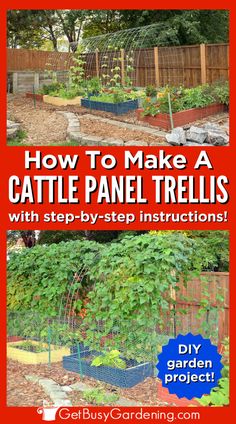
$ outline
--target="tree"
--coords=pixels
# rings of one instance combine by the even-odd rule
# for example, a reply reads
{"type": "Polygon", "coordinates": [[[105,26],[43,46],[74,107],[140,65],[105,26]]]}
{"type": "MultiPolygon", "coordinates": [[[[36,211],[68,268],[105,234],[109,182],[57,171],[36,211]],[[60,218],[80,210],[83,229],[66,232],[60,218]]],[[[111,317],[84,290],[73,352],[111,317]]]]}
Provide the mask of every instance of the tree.
{"type": "Polygon", "coordinates": [[[36,234],[34,230],[29,230],[25,231],[21,230],[23,231],[8,231],[7,236],[7,240],[10,245],[16,244],[19,239],[22,239],[26,248],[31,248],[35,246],[36,244],[36,234]]]}
{"type": "Polygon", "coordinates": [[[69,50],[75,51],[81,36],[83,26],[89,11],[79,10],[16,10],[8,12],[8,46],[12,48],[22,47],[25,48],[41,48],[45,41],[49,40],[52,44],[54,50],[58,51],[58,44],[60,39],[67,39],[69,46],[69,50]]]}
{"type": "MultiPolygon", "coordinates": [[[[229,24],[229,16],[227,10],[74,10],[67,9],[63,10],[12,10],[8,12],[8,47],[14,47],[33,48],[37,49],[42,47],[47,39],[51,42],[54,50],[58,50],[59,40],[67,40],[69,46],[69,50],[75,51],[78,42],[83,38],[113,32],[124,29],[144,26],[152,24],[158,24],[153,30],[152,44],[166,46],[205,43],[215,43],[228,42],[229,24]]],[[[148,47],[148,45],[138,46],[140,47],[148,47]]]]}
{"type": "Polygon", "coordinates": [[[8,47],[13,48],[21,47],[22,48],[34,49],[38,49],[42,46],[44,41],[43,36],[43,29],[40,24],[38,12],[37,10],[9,10],[7,14],[7,43],[8,47]]]}

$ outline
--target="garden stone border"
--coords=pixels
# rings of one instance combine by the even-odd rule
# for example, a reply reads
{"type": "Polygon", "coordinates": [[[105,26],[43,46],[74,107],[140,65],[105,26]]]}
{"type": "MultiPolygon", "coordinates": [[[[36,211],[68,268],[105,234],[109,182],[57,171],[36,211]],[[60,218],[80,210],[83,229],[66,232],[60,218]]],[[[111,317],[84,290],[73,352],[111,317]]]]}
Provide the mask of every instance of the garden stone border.
{"type": "Polygon", "coordinates": [[[50,397],[54,404],[54,406],[72,406],[72,404],[70,400],[67,396],[65,391],[63,390],[61,386],[57,384],[54,380],[47,378],[43,378],[36,375],[26,375],[25,377],[27,381],[38,384],[42,387],[46,394],[50,397]]]}
{"type": "MultiPolygon", "coordinates": [[[[85,134],[80,131],[80,124],[79,117],[74,113],[70,112],[59,111],[56,112],[61,114],[68,120],[67,135],[67,139],[74,141],[77,141],[79,145],[84,146],[137,146],[162,145],[158,142],[151,142],[149,145],[148,142],[143,141],[131,140],[125,143],[123,140],[110,137],[106,138],[99,136],[85,134]]],[[[160,131],[147,127],[118,121],[89,114],[86,114],[81,116],[109,124],[120,128],[124,128],[129,129],[133,131],[140,131],[145,132],[148,134],[154,135],[165,138],[166,132],[160,131]]]]}
{"type": "MultiPolygon", "coordinates": [[[[47,378],[43,378],[39,376],[35,375],[25,375],[26,380],[30,382],[38,384],[42,387],[46,394],[50,397],[54,404],[54,406],[60,406],[58,407],[67,406],[73,406],[71,402],[68,398],[66,393],[70,392],[74,390],[84,392],[82,391],[91,390],[95,388],[86,384],[82,382],[77,382],[71,385],[59,386],[54,380],[47,378]]],[[[137,406],[137,404],[137,403],[129,399],[121,397],[117,400],[116,405],[123,406],[137,406]]],[[[110,392],[106,390],[106,394],[110,394],[110,392]]],[[[142,406],[140,403],[138,406],[142,406]]]]}

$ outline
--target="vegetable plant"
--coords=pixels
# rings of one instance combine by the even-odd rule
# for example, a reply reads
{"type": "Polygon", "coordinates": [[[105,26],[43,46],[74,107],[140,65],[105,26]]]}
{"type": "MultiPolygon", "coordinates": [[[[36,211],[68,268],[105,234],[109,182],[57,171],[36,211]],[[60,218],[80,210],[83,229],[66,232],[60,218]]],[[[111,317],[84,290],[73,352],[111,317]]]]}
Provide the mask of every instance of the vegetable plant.
{"type": "Polygon", "coordinates": [[[112,404],[116,402],[119,398],[119,395],[115,393],[110,393],[112,394],[107,393],[103,390],[99,388],[95,388],[93,389],[85,390],[82,395],[85,400],[90,404],[90,403],[96,405],[103,405],[112,404]]]}
{"type": "Polygon", "coordinates": [[[95,357],[92,362],[91,365],[97,367],[102,365],[104,366],[108,366],[116,368],[125,369],[126,367],[126,362],[122,359],[120,357],[120,352],[117,350],[112,350],[108,352],[106,352],[103,354],[95,357]]]}
{"type": "Polygon", "coordinates": [[[229,405],[229,338],[225,338],[222,344],[223,349],[222,354],[222,363],[224,364],[224,368],[222,370],[222,378],[218,382],[218,386],[212,389],[209,395],[204,396],[197,401],[203,406],[225,406],[229,405]]]}
{"type": "Polygon", "coordinates": [[[133,238],[127,238],[118,243],[112,243],[109,248],[104,250],[96,267],[89,270],[90,276],[96,283],[92,291],[88,294],[89,302],[87,306],[87,312],[83,322],[86,334],[86,341],[92,349],[99,350],[101,337],[104,337],[104,348],[119,350],[125,358],[134,358],[141,361],[145,359],[152,359],[156,356],[159,336],[156,329],[162,327],[164,314],[174,312],[171,306],[174,302],[171,293],[171,288],[178,290],[179,283],[184,284],[189,279],[200,274],[202,257],[198,257],[194,242],[181,234],[168,233],[157,236],[146,234],[133,238]]]}
{"type": "Polygon", "coordinates": [[[170,96],[172,112],[176,112],[193,108],[201,108],[212,104],[216,102],[228,105],[229,103],[229,86],[227,81],[210,85],[208,84],[203,85],[192,88],[172,87],[167,86],[160,89],[157,94],[157,99],[152,99],[152,91],[147,86],[146,93],[146,98],[143,103],[143,116],[155,116],[160,113],[169,113],[169,109],[168,96],[170,96]]]}

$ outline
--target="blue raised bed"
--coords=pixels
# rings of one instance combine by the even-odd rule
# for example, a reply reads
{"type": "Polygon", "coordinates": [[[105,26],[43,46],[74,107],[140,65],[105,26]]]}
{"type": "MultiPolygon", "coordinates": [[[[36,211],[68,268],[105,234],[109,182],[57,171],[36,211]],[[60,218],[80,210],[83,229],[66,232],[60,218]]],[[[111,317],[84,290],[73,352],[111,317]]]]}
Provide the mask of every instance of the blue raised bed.
{"type": "Polygon", "coordinates": [[[114,103],[103,102],[92,100],[88,99],[90,98],[84,98],[86,99],[81,99],[81,106],[91,109],[96,110],[100,110],[113,113],[119,115],[124,114],[132,110],[136,110],[138,107],[138,99],[125,101],[126,102],[114,103]]]}
{"type": "MultiPolygon", "coordinates": [[[[132,387],[141,382],[148,377],[153,376],[154,371],[153,364],[149,362],[143,363],[139,363],[134,360],[125,360],[127,365],[127,369],[122,369],[114,368],[106,366],[91,366],[91,359],[86,360],[86,357],[91,356],[96,356],[101,354],[95,351],[85,351],[81,353],[81,366],[83,375],[85,375],[112,385],[124,388],[128,388],[132,387]]],[[[75,354],[63,357],[63,366],[66,370],[79,373],[81,372],[79,365],[78,358],[79,357],[75,354]]]]}
{"type": "MultiPolygon", "coordinates": [[[[89,347],[84,345],[82,342],[80,344],[79,342],[80,353],[85,352],[83,351],[88,351],[89,349],[89,347]]],[[[71,354],[77,354],[77,345],[74,345],[70,347],[70,350],[71,354]]]]}

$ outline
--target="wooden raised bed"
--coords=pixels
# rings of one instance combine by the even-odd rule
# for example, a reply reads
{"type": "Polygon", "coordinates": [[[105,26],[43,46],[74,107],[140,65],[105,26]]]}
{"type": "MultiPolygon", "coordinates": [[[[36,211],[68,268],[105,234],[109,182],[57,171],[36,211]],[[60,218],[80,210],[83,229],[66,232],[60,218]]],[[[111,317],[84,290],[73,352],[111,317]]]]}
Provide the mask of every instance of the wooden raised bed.
{"type": "Polygon", "coordinates": [[[80,96],[78,96],[72,99],[66,99],[64,98],[47,95],[44,95],[43,98],[43,102],[57,106],[78,105],[79,106],[80,106],[82,97],[80,96]]]}
{"type": "MultiPolygon", "coordinates": [[[[21,349],[16,346],[22,345],[22,341],[17,341],[13,342],[7,343],[7,357],[25,364],[32,364],[49,363],[49,354],[48,350],[41,352],[33,352],[21,349]]],[[[51,353],[50,362],[60,362],[63,356],[70,354],[70,349],[66,347],[62,347],[53,345],[51,345],[51,353]]],[[[32,345],[37,345],[41,344],[47,348],[48,346],[47,344],[43,344],[37,341],[32,340],[28,340],[32,345]]]]}
{"type": "MultiPolygon", "coordinates": [[[[197,108],[184,110],[179,112],[173,113],[173,119],[174,127],[182,126],[196,121],[197,120],[202,119],[215,114],[221,113],[227,110],[226,106],[222,104],[214,104],[201,108],[197,108]]],[[[165,113],[161,113],[154,116],[142,116],[143,109],[137,109],[136,112],[138,120],[149,123],[150,125],[162,128],[166,130],[171,130],[170,114],[165,113]]]]}
{"type": "Polygon", "coordinates": [[[26,95],[27,98],[31,98],[36,100],[37,101],[43,101],[43,99],[44,95],[35,93],[27,92],[26,95]]]}

